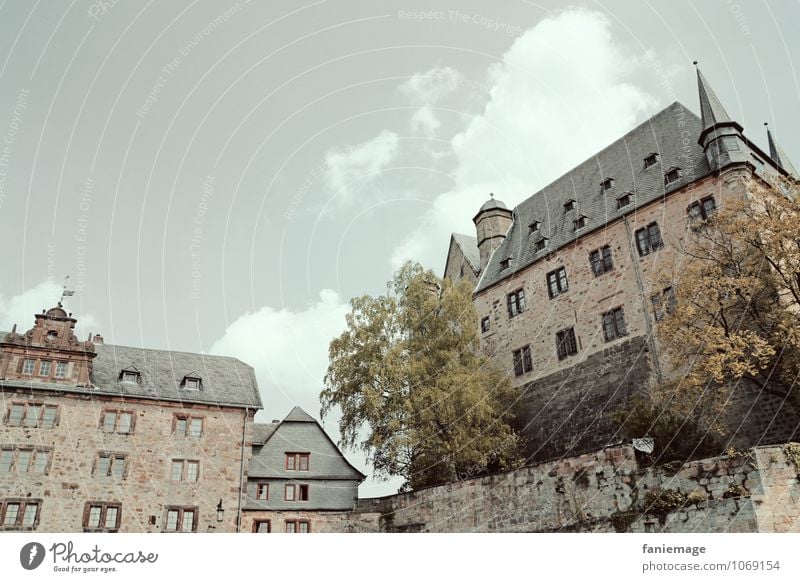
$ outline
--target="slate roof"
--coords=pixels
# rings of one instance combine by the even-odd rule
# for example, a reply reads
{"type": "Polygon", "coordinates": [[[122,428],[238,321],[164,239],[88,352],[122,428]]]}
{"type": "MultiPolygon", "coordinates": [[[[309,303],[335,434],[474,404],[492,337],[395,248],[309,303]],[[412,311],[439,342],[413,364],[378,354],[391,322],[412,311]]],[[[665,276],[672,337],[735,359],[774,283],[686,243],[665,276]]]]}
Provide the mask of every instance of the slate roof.
{"type": "Polygon", "coordinates": [[[768,128],[767,132],[770,154],[770,156],[774,162],[790,175],[796,179],[800,176],[779,144],[774,138],[772,133],[768,128]]]}
{"type": "Polygon", "coordinates": [[[477,237],[458,233],[452,233],[452,238],[460,248],[463,254],[475,273],[480,272],[480,259],[479,250],[477,244],[477,237]]]}
{"type": "Polygon", "coordinates": [[[268,424],[254,423],[254,431],[253,442],[255,446],[261,446],[266,442],[279,425],[279,422],[274,422],[268,424]]]}
{"type": "Polygon", "coordinates": [[[477,293],[497,283],[578,238],[632,211],[708,174],[710,169],[703,150],[697,142],[702,130],[702,121],[683,105],[676,101],[604,149],[516,206],[513,211],[513,224],[503,243],[493,254],[476,288],[477,293]],[[673,168],[680,168],[680,178],[665,187],[664,174],[673,168]],[[618,210],[617,199],[627,193],[631,193],[632,203],[618,210]],[[654,153],[658,154],[658,163],[648,168],[644,168],[644,159],[654,153]],[[576,233],[573,221],[581,216],[586,216],[586,226],[576,233]],[[576,201],[576,209],[565,213],[563,204],[571,199],[576,201]],[[540,236],[548,239],[545,249],[537,251],[535,245],[540,236]],[[606,178],[614,179],[609,191],[602,191],[601,184],[606,178]],[[528,226],[537,220],[540,224],[538,232],[530,234],[528,226]],[[500,269],[501,260],[511,257],[509,268],[500,269]]]}
{"type": "Polygon", "coordinates": [[[280,423],[256,424],[256,435],[265,434],[266,436],[260,447],[254,437],[253,455],[249,463],[248,478],[263,478],[292,479],[300,476],[304,479],[349,480],[362,481],[366,476],[349,463],[333,441],[318,422],[299,407],[295,407],[280,423]],[[309,471],[286,471],[284,462],[286,452],[310,452],[311,456],[309,471]]]}
{"type": "Polygon", "coordinates": [[[152,349],[146,349],[106,344],[94,344],[97,356],[93,360],[93,371],[90,378],[93,388],[36,382],[4,381],[5,385],[52,389],[66,392],[136,397],[169,401],[254,408],[259,409],[263,408],[253,368],[237,359],[231,357],[152,349]],[[201,390],[187,390],[180,387],[182,379],[186,376],[201,377],[201,390]],[[140,383],[120,382],[119,377],[122,369],[139,371],[140,383]]]}

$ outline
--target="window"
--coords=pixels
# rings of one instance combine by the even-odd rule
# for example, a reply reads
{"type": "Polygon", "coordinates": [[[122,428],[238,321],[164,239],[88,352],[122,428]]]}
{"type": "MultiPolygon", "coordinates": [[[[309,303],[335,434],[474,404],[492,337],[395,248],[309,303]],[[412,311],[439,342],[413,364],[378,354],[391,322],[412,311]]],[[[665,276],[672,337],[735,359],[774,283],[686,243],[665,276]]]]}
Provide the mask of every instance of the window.
{"type": "Polygon", "coordinates": [[[680,168],[674,168],[665,173],[664,179],[665,185],[672,183],[680,179],[680,168]]]}
{"type": "Polygon", "coordinates": [[[509,318],[513,317],[521,313],[525,310],[525,297],[523,289],[519,289],[507,295],[507,306],[509,318]]]}
{"type": "Polygon", "coordinates": [[[568,284],[566,272],[564,266],[559,268],[546,274],[549,297],[554,298],[568,290],[568,284]]]}
{"type": "Polygon", "coordinates": [[[309,485],[305,484],[300,484],[302,485],[298,485],[298,501],[308,501],[309,497],[309,485]]]}
{"type": "Polygon", "coordinates": [[[0,529],[12,530],[19,529],[34,529],[38,526],[39,520],[39,511],[41,504],[41,500],[23,499],[8,499],[0,501],[0,529]]]}
{"type": "Polygon", "coordinates": [[[632,199],[632,195],[628,192],[617,198],[617,209],[621,209],[631,204],[632,199]]]}
{"type": "Polygon", "coordinates": [[[285,469],[293,471],[296,470],[309,471],[309,465],[310,453],[285,453],[285,469]]]}
{"type": "Polygon", "coordinates": [[[258,482],[256,485],[256,500],[267,500],[269,497],[269,484],[266,482],[258,482]]]}
{"type": "Polygon", "coordinates": [[[40,361],[39,370],[39,377],[49,377],[51,371],[52,363],[51,361],[45,361],[40,361]]]}
{"type": "Polygon", "coordinates": [[[254,520],[253,525],[253,533],[270,533],[271,529],[271,524],[270,520],[254,520]]]}
{"type": "Polygon", "coordinates": [[[124,383],[133,383],[138,384],[140,381],[140,372],[133,370],[122,370],[120,374],[119,380],[124,383]]]}
{"type": "Polygon", "coordinates": [[[578,349],[574,329],[571,327],[556,333],[556,343],[558,359],[562,360],[571,355],[577,354],[578,349]]]}
{"type": "Polygon", "coordinates": [[[505,258],[500,261],[500,268],[501,270],[505,270],[509,268],[511,259],[509,258],[505,258]]]}
{"type": "Polygon", "coordinates": [[[586,220],[587,216],[581,215],[573,221],[574,225],[574,230],[576,231],[585,227],[586,225],[586,220]]]}
{"type": "Polygon", "coordinates": [[[569,199],[571,200],[567,200],[564,204],[564,212],[566,213],[574,210],[576,205],[576,201],[573,199],[569,199]]]}
{"type": "Polygon", "coordinates": [[[536,241],[535,245],[535,249],[537,252],[541,251],[545,249],[547,245],[548,239],[544,237],[543,237],[536,241]]]}
{"type": "Polygon", "coordinates": [[[192,376],[185,376],[182,381],[181,385],[183,389],[197,391],[201,390],[202,383],[201,378],[192,376]]]}
{"type": "Polygon", "coordinates": [[[709,219],[716,209],[715,200],[713,196],[708,196],[689,205],[687,209],[690,221],[707,220],[709,219]]]}
{"type": "Polygon", "coordinates": [[[645,256],[663,247],[663,241],[662,241],[659,227],[657,223],[653,222],[646,227],[637,230],[635,233],[637,249],[640,256],[645,256]]]}
{"type": "Polygon", "coordinates": [[[104,411],[101,418],[101,429],[105,432],[110,433],[129,434],[133,432],[133,413],[126,411],[104,411]]]}
{"type": "Polygon", "coordinates": [[[513,352],[514,371],[516,376],[520,376],[528,372],[532,371],[532,362],[530,346],[528,345],[513,352]]]}
{"type": "Polygon", "coordinates": [[[654,310],[654,317],[657,322],[663,320],[667,314],[671,314],[674,310],[676,304],[676,300],[673,287],[666,287],[661,293],[654,294],[651,298],[654,310]]]}
{"type": "Polygon", "coordinates": [[[594,277],[596,277],[605,273],[614,270],[611,247],[607,245],[603,247],[595,250],[590,253],[590,263],[594,277]]]}
{"type": "Polygon", "coordinates": [[[623,307],[618,307],[602,315],[602,321],[604,336],[606,341],[610,341],[627,335],[627,331],[624,319],[623,307]]]}
{"type": "Polygon", "coordinates": [[[481,329],[482,333],[487,333],[490,329],[490,318],[491,317],[487,316],[481,319],[481,329]]]}
{"type": "Polygon", "coordinates": [[[28,402],[30,403],[13,403],[8,411],[6,419],[6,424],[10,426],[18,426],[48,428],[52,427],[56,424],[57,418],[57,406],[28,402]]]}
{"type": "Polygon", "coordinates": [[[122,479],[126,476],[127,460],[126,454],[107,452],[98,453],[94,474],[99,477],[113,477],[116,479],[122,479]]]}
{"type": "Polygon", "coordinates": [[[653,153],[644,158],[644,168],[646,169],[653,166],[658,163],[658,155],[657,153],[653,153]]]}
{"type": "Polygon", "coordinates": [[[539,232],[541,224],[539,221],[533,221],[529,226],[529,234],[533,234],[534,233],[539,232]]]}
{"type": "Polygon", "coordinates": [[[305,520],[291,520],[285,522],[285,533],[310,533],[310,522],[305,520]]]}
{"type": "Polygon", "coordinates": [[[65,378],[67,374],[67,362],[56,362],[55,377],[58,378],[65,378]]]}
{"type": "Polygon", "coordinates": [[[197,528],[197,519],[198,507],[168,507],[166,513],[165,524],[164,531],[171,532],[195,532],[197,528]]]}
{"type": "Polygon", "coordinates": [[[199,461],[189,460],[173,459],[171,471],[171,480],[174,481],[197,482],[199,477],[199,461]]]}
{"type": "Polygon", "coordinates": [[[35,365],[35,360],[29,359],[25,359],[23,363],[22,372],[23,375],[32,375],[34,371],[35,365]]]}
{"type": "Polygon", "coordinates": [[[88,502],[85,507],[83,523],[84,532],[116,532],[120,529],[121,515],[121,504],[117,503],[88,502]]]}
{"type": "Polygon", "coordinates": [[[296,494],[296,489],[294,484],[285,484],[285,492],[284,501],[294,501],[296,494]]]}
{"type": "Polygon", "coordinates": [[[0,476],[14,472],[19,473],[45,474],[49,471],[50,450],[39,448],[19,448],[7,447],[0,450],[0,476]]]}
{"type": "Polygon", "coordinates": [[[609,190],[613,187],[613,182],[614,182],[613,178],[605,178],[601,183],[601,192],[605,192],[609,190]]]}
{"type": "Polygon", "coordinates": [[[198,438],[202,436],[204,419],[201,417],[195,417],[184,415],[174,415],[173,432],[176,436],[185,437],[198,438]]]}

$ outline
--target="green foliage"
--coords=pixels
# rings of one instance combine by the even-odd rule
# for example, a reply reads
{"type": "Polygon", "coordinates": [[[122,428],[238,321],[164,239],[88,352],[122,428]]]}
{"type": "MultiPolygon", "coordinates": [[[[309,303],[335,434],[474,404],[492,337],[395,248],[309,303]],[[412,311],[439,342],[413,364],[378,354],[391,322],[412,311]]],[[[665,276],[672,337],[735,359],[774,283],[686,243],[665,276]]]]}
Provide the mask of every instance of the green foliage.
{"type": "Polygon", "coordinates": [[[644,505],[644,513],[656,516],[663,527],[669,513],[682,508],[687,502],[687,496],[681,492],[666,488],[656,488],[648,491],[645,496],[644,505]]]}
{"type": "Polygon", "coordinates": [[[673,463],[679,467],[687,461],[718,455],[722,449],[718,434],[703,427],[695,418],[682,416],[668,406],[661,406],[655,402],[641,397],[636,397],[627,404],[612,412],[610,416],[612,421],[623,434],[630,438],[652,437],[655,443],[654,451],[648,458],[656,465],[668,465],[668,471],[673,463]]]}
{"type": "Polygon", "coordinates": [[[323,418],[336,406],[343,412],[340,424],[341,444],[349,448],[359,447],[369,455],[376,475],[380,477],[403,476],[407,487],[415,489],[479,475],[486,472],[513,468],[518,465],[518,437],[509,426],[507,414],[513,394],[509,379],[479,353],[478,317],[472,302],[472,291],[468,283],[441,279],[415,263],[407,263],[395,274],[391,296],[363,296],[352,300],[346,331],[330,343],[329,351],[330,361],[321,398],[323,418]]]}

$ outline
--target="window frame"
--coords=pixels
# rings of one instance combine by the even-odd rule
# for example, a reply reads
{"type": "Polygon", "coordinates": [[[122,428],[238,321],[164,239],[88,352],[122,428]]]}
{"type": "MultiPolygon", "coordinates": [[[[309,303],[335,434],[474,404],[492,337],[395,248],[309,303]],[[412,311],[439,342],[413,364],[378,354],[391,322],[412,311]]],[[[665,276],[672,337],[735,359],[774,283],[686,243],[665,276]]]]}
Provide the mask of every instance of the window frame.
{"type": "Polygon", "coordinates": [[[252,533],[271,533],[271,519],[253,519],[252,533]],[[266,531],[259,531],[261,525],[266,525],[266,531]]]}
{"type": "Polygon", "coordinates": [[[310,520],[292,519],[294,520],[286,520],[284,523],[284,533],[311,533],[311,524],[310,520]],[[300,531],[300,524],[305,525],[306,531],[300,531]],[[290,524],[292,527],[292,531],[289,531],[290,524]]]}
{"type": "Polygon", "coordinates": [[[586,223],[587,217],[584,215],[579,215],[573,222],[574,231],[577,231],[582,229],[586,227],[586,223]]]}
{"type": "Polygon", "coordinates": [[[7,445],[0,448],[0,460],[10,457],[10,462],[7,470],[0,472],[0,477],[7,476],[13,474],[40,475],[45,476],[49,474],[52,462],[52,448],[48,447],[43,447],[23,445],[21,446],[7,445]],[[25,469],[20,471],[20,453],[29,453],[25,469]],[[35,469],[40,465],[39,461],[43,455],[45,459],[44,466],[42,472],[35,469]]]}
{"type": "Polygon", "coordinates": [[[202,438],[205,432],[205,417],[183,413],[176,413],[173,415],[172,430],[172,435],[177,437],[186,438],[191,438],[195,439],[202,438]],[[200,422],[200,432],[196,435],[193,430],[193,424],[196,420],[200,422]],[[184,428],[182,432],[179,428],[181,422],[184,422],[184,428]]]}
{"type": "Polygon", "coordinates": [[[13,498],[8,498],[0,499],[0,531],[31,531],[37,529],[40,521],[42,503],[42,499],[20,498],[13,498]],[[8,505],[17,505],[17,513],[13,524],[6,524],[8,505]],[[29,525],[25,525],[25,518],[29,506],[36,506],[36,512],[34,516],[33,523],[29,525]]]}
{"type": "Polygon", "coordinates": [[[25,376],[33,376],[36,369],[36,360],[31,358],[23,358],[21,366],[20,373],[25,376]],[[28,364],[30,364],[30,370],[27,372],[28,364]]]}
{"type": "Polygon", "coordinates": [[[256,481],[255,496],[255,500],[269,500],[269,482],[265,481],[256,481]],[[265,493],[261,496],[261,489],[263,486],[265,489],[265,493]]]}
{"type": "Polygon", "coordinates": [[[92,474],[95,478],[106,479],[118,479],[123,480],[127,478],[129,464],[127,454],[113,451],[99,451],[96,456],[92,474]],[[122,473],[118,477],[115,472],[115,468],[120,462],[122,463],[122,473]],[[102,459],[108,459],[108,465],[104,473],[101,469],[102,459]]]}
{"type": "Polygon", "coordinates": [[[643,159],[644,165],[644,169],[647,169],[656,165],[660,162],[658,153],[652,153],[643,159]]]}
{"type": "Polygon", "coordinates": [[[82,524],[84,533],[114,533],[119,532],[121,526],[122,506],[122,502],[113,502],[87,501],[84,508],[83,520],[82,524]],[[91,514],[92,508],[99,508],[99,518],[97,527],[90,524],[91,514]],[[114,525],[110,527],[107,525],[108,509],[116,509],[116,516],[114,525]]]}
{"type": "Polygon", "coordinates": [[[574,330],[574,326],[565,328],[556,332],[556,347],[558,360],[560,361],[578,353],[579,349],[577,338],[574,330]]]}
{"type": "Polygon", "coordinates": [[[572,199],[568,199],[570,200],[565,201],[563,205],[565,214],[567,213],[575,210],[577,205],[576,200],[572,199]]]}
{"type": "Polygon", "coordinates": [[[37,374],[38,377],[49,378],[53,369],[52,362],[51,360],[39,360],[39,364],[37,374]]]}
{"type": "Polygon", "coordinates": [[[633,198],[632,193],[626,192],[620,196],[616,199],[617,203],[617,211],[628,206],[632,203],[633,198]]]}
{"type": "Polygon", "coordinates": [[[519,377],[533,370],[532,361],[532,355],[530,345],[526,345],[512,352],[515,376],[519,377]]]}
{"type": "Polygon", "coordinates": [[[202,378],[192,375],[187,375],[182,378],[181,384],[181,389],[194,392],[203,391],[203,385],[202,378]]]}
{"type": "Polygon", "coordinates": [[[490,316],[485,316],[481,318],[480,326],[481,328],[481,333],[487,333],[489,332],[491,327],[491,323],[490,316]]]}
{"type": "Polygon", "coordinates": [[[134,434],[136,421],[136,415],[134,410],[106,408],[101,413],[99,426],[99,430],[107,434],[129,435],[134,434]],[[120,421],[123,415],[130,415],[130,423],[127,431],[120,431],[120,421]],[[111,430],[106,430],[106,416],[113,413],[114,417],[114,428],[111,430]]]}
{"type": "Polygon", "coordinates": [[[28,428],[52,428],[58,425],[60,405],[56,404],[47,403],[39,401],[29,401],[25,402],[15,401],[11,401],[11,405],[6,410],[4,421],[5,425],[10,426],[28,428]],[[14,407],[22,407],[23,411],[19,421],[12,421],[13,411],[14,407]],[[31,408],[39,408],[36,422],[31,424],[28,417],[31,408]],[[53,413],[52,423],[46,423],[45,420],[48,415],[47,412],[52,409],[53,413]]]}
{"type": "Polygon", "coordinates": [[[546,282],[549,298],[553,299],[565,293],[569,290],[569,284],[565,266],[561,266],[552,270],[546,274],[546,282]]]}
{"type": "Polygon", "coordinates": [[[657,251],[664,247],[663,238],[657,221],[653,221],[647,225],[636,230],[634,235],[637,251],[640,257],[644,257],[657,251]]]}
{"type": "Polygon", "coordinates": [[[55,368],[54,377],[57,379],[64,379],[68,377],[69,362],[63,361],[55,361],[55,368]]]}
{"type": "Polygon", "coordinates": [[[610,177],[606,177],[600,184],[601,188],[601,193],[603,193],[607,192],[613,188],[614,182],[614,178],[610,177]]]}
{"type": "Polygon", "coordinates": [[[664,181],[665,187],[676,182],[680,181],[681,177],[681,169],[677,167],[671,168],[666,172],[664,174],[664,181]],[[675,178],[670,178],[673,174],[675,178]]]}
{"type": "Polygon", "coordinates": [[[195,459],[177,458],[171,459],[169,481],[173,483],[198,483],[200,479],[200,460],[195,459]],[[192,466],[196,466],[195,479],[189,479],[190,472],[189,467],[192,466]],[[175,479],[176,473],[175,468],[180,464],[180,474],[179,478],[175,479]]]}
{"type": "Polygon", "coordinates": [[[526,310],[524,287],[521,287],[516,290],[507,294],[507,307],[509,318],[510,319],[519,315],[526,310]]]}
{"type": "Polygon", "coordinates": [[[173,506],[165,506],[164,520],[162,528],[162,533],[193,533],[197,532],[199,517],[199,510],[198,506],[173,506]],[[176,529],[167,529],[169,525],[169,514],[172,512],[177,512],[176,525],[176,529]],[[193,514],[192,521],[192,528],[188,531],[184,529],[184,520],[187,513],[193,514]]]}
{"type": "Polygon", "coordinates": [[[614,270],[613,253],[610,245],[605,245],[590,252],[589,257],[590,267],[595,278],[614,270]]]}
{"type": "Polygon", "coordinates": [[[687,213],[690,223],[696,223],[700,221],[708,221],[711,216],[718,210],[715,199],[713,195],[708,195],[693,202],[687,206],[687,213]],[[707,206],[710,201],[710,208],[707,206]]]}
{"type": "Polygon", "coordinates": [[[601,326],[603,331],[604,341],[610,342],[628,335],[627,325],[624,316],[624,306],[619,306],[609,310],[601,315],[601,326]]]}
{"type": "Polygon", "coordinates": [[[287,471],[308,471],[310,466],[310,452],[290,452],[285,452],[285,460],[284,469],[287,471]],[[306,469],[300,469],[300,462],[302,458],[306,458],[306,469]],[[292,467],[289,467],[290,458],[292,462],[292,467]]]}

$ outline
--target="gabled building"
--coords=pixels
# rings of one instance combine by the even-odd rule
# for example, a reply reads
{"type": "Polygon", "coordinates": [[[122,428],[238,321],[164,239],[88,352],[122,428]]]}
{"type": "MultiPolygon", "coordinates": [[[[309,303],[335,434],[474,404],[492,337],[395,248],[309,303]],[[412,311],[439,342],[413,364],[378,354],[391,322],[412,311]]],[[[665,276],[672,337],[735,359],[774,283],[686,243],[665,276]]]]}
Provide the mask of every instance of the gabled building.
{"type": "Polygon", "coordinates": [[[255,425],[252,447],[253,454],[249,464],[243,530],[259,533],[281,532],[296,533],[339,531],[353,526],[351,512],[355,508],[358,496],[358,485],[365,479],[364,475],[349,463],[318,422],[299,407],[295,407],[282,421],[255,425]]]}
{"type": "Polygon", "coordinates": [[[262,407],[253,369],[235,358],[107,345],[98,334],[82,342],[73,335],[76,320],[60,305],[35,316],[34,326],[24,333],[0,333],[0,530],[35,530],[41,532],[236,532],[241,525],[242,483],[249,463],[254,414],[262,407]]]}
{"type": "MultiPolygon", "coordinates": [[[[775,176],[796,176],[795,169],[769,133],[769,154],[744,135],[743,127],[731,118],[699,69],[697,75],[701,117],[676,101],[512,209],[493,197],[474,216],[480,260],[480,276],[474,290],[474,303],[479,314],[483,352],[507,370],[519,392],[517,417],[530,459],[545,459],[593,451],[619,439],[607,415],[621,402],[665,378],[669,371],[660,352],[655,329],[673,301],[671,286],[659,283],[661,273],[675,263],[684,236],[696,224],[729,200],[745,197],[743,178],[770,179],[775,176]]],[[[735,447],[788,441],[797,432],[798,420],[780,398],[742,382],[729,408],[735,447]]],[[[447,266],[463,260],[453,236],[447,266]]],[[[447,268],[445,276],[459,278],[454,270],[447,268]]]]}

